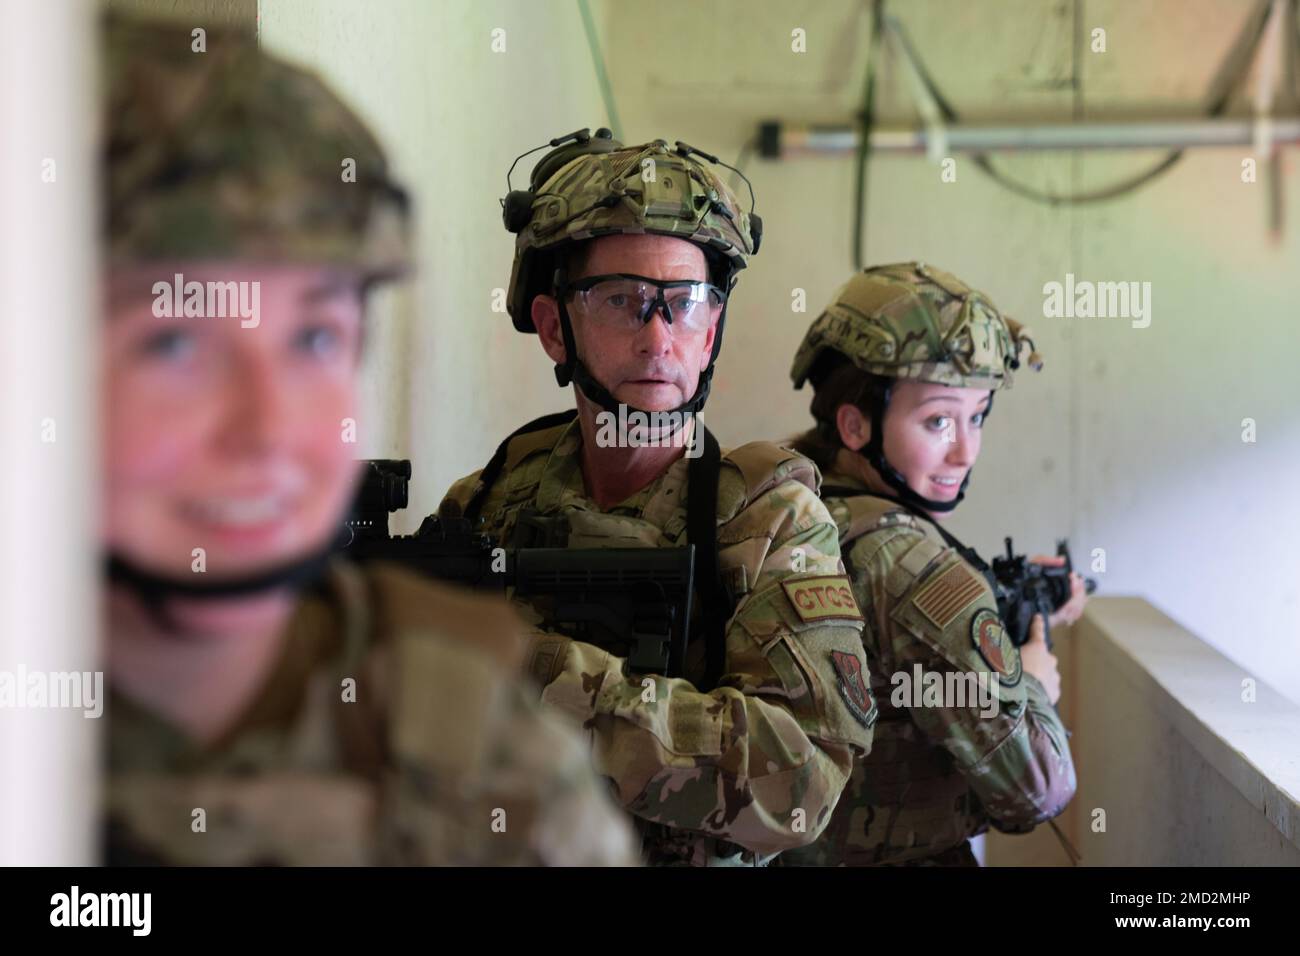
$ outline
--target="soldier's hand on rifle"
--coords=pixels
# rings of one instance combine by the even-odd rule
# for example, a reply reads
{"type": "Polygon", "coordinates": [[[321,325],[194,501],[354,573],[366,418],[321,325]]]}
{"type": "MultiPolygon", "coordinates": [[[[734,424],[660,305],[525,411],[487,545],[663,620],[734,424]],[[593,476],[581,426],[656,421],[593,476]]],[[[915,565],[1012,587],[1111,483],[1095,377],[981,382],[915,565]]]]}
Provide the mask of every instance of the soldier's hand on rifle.
{"type": "MultiPolygon", "coordinates": [[[[1069,600],[1050,616],[1049,623],[1052,628],[1072,624],[1081,617],[1088,599],[1083,576],[1076,572],[1072,572],[1070,578],[1071,593],[1069,600]]],[[[1059,567],[1065,564],[1065,558],[1060,556],[1037,555],[1029,559],[1031,563],[1054,567],[1059,567]]]]}
{"type": "Polygon", "coordinates": [[[1055,655],[1046,646],[1042,614],[1037,614],[1032,620],[1029,633],[1029,639],[1020,649],[1023,670],[1035,677],[1044,687],[1052,704],[1056,704],[1060,696],[1060,678],[1055,655]]]}

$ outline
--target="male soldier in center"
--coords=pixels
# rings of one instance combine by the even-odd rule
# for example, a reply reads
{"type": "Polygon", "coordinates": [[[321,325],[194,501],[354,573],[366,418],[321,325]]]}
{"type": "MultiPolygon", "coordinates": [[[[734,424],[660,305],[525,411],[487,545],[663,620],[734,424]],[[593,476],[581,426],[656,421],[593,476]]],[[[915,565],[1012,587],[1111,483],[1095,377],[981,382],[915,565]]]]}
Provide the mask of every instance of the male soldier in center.
{"type": "Polygon", "coordinates": [[[752,866],[815,839],[826,824],[857,757],[869,751],[876,709],[868,689],[860,635],[862,619],[843,574],[834,522],[817,497],[818,472],[808,460],[772,443],[751,443],[723,454],[696,415],[704,403],[721,343],[727,297],[762,235],[759,217],[743,210],[710,165],[714,159],[680,142],[674,148],[661,141],[625,148],[602,129],[592,136],[585,131],[555,140],[532,174],[529,191],[511,192],[503,203],[506,227],[518,235],[507,305],[517,331],[537,333],[562,386],[574,382],[577,412],[539,420],[509,436],[486,468],[453,484],[440,511],[463,514],[507,547],[528,545],[534,529],[550,526],[548,545],[572,548],[696,547],[695,613],[681,677],[630,675],[621,656],[556,632],[545,605],[536,604],[529,667],[542,686],[542,702],[569,715],[590,732],[596,769],[613,781],[616,798],[637,818],[648,863],[752,866]],[[666,437],[690,437],[699,456],[685,454],[684,441],[608,442],[599,435],[598,415],[676,413],[687,423],[666,437]]]}

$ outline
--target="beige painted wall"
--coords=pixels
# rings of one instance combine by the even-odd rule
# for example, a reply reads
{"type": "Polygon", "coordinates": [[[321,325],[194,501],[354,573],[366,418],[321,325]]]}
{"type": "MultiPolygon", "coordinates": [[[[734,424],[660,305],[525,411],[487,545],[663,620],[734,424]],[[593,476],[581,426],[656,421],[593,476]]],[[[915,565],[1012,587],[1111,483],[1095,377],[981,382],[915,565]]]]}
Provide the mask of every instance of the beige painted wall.
{"type": "MultiPolygon", "coordinates": [[[[562,133],[605,122],[576,3],[434,2],[407,0],[361,3],[350,0],[265,0],[261,5],[261,35],[264,46],[310,64],[335,83],[370,121],[395,160],[397,174],[414,193],[418,223],[419,276],[410,287],[379,303],[368,360],[367,412],[359,425],[360,455],[412,457],[415,473],[407,524],[434,509],[450,482],[485,463],[501,438],[528,418],[571,405],[571,398],[557,388],[536,339],[515,334],[506,314],[492,312],[493,292],[508,282],[513,244],[501,223],[498,199],[505,194],[506,172],[516,155],[562,133]],[[505,30],[505,52],[491,50],[495,29],[505,30]]],[[[531,165],[525,160],[515,174],[515,185],[526,182],[531,165]]]]}
{"type": "MultiPolygon", "coordinates": [[[[1132,598],[1100,598],[1062,641],[1062,720],[1073,732],[1071,743],[1079,784],[1075,797],[1057,822],[1086,866],[1299,866],[1300,765],[1295,756],[1295,728],[1300,725],[1300,708],[1263,685],[1246,690],[1247,673],[1148,604],[1132,598]]],[[[1029,835],[988,834],[985,861],[990,865],[1069,865],[1069,857],[1047,826],[1039,826],[1029,835]]]]}

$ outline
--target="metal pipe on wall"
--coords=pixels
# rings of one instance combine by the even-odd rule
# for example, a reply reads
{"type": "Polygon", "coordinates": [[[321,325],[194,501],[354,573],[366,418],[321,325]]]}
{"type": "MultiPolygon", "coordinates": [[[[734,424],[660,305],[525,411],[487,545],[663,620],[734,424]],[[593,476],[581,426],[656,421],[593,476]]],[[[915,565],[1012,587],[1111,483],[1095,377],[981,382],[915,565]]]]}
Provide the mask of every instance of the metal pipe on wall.
{"type": "MultiPolygon", "coordinates": [[[[1240,146],[1253,147],[1257,127],[1254,120],[1202,120],[1198,121],[1157,121],[1128,123],[1049,124],[1030,126],[947,126],[943,131],[948,152],[993,152],[1187,148],[1240,146]]],[[[850,126],[809,126],[773,122],[760,124],[758,153],[765,158],[817,155],[855,154],[859,144],[859,130],[850,126]]],[[[871,151],[887,153],[925,153],[930,139],[926,130],[876,128],[871,133],[871,151]]],[[[1300,144],[1300,118],[1277,118],[1272,121],[1272,142],[1276,144],[1300,144]]]]}

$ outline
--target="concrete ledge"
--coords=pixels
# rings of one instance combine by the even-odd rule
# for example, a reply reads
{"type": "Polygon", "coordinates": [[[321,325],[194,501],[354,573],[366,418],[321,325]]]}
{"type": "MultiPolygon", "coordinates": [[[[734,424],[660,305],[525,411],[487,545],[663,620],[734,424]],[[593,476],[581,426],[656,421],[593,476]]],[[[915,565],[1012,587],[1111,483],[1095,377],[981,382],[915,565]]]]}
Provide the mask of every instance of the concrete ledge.
{"type": "MultiPolygon", "coordinates": [[[[1199,755],[1272,824],[1296,852],[1300,849],[1300,709],[1264,683],[1266,675],[1252,675],[1140,598],[1100,598],[1090,602],[1087,613],[1074,630],[1073,638],[1081,643],[1076,653],[1096,652],[1143,697],[1151,708],[1183,737],[1199,755]],[[1243,701],[1247,680],[1254,682],[1254,702],[1243,701]]],[[[1084,686],[1090,705],[1096,706],[1092,688],[1084,686]]]]}
{"type": "MultiPolygon", "coordinates": [[[[1254,865],[1300,866],[1300,709],[1265,683],[1267,675],[1251,675],[1144,600],[1130,597],[1102,597],[1091,600],[1082,621],[1054,637],[1063,680],[1062,717],[1072,732],[1071,747],[1078,774],[1079,792],[1056,823],[1089,866],[1170,865],[1197,866],[1254,865]],[[1254,680],[1254,701],[1243,700],[1245,680],[1254,680]]],[[[985,841],[985,858],[991,866],[1070,865],[1069,858],[1047,826],[1041,826],[1029,835],[1013,836],[991,832],[985,841]]]]}

